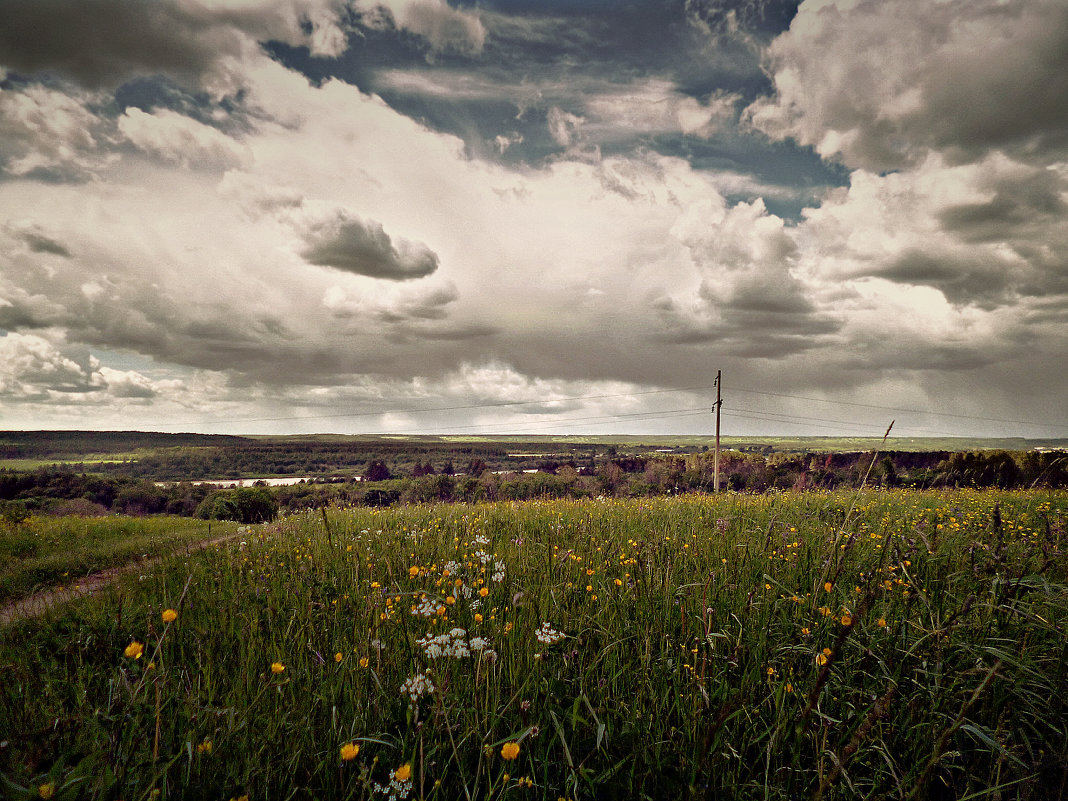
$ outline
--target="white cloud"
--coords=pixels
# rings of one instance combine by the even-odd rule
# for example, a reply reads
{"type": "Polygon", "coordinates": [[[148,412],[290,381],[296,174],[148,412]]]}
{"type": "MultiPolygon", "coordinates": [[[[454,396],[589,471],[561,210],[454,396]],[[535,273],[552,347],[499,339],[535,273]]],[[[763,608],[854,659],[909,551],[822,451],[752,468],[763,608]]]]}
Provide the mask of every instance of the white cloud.
{"type": "Polygon", "coordinates": [[[166,108],[147,113],[135,107],[129,107],[118,120],[118,127],[121,133],[139,148],[151,154],[184,167],[224,169],[240,166],[247,158],[247,154],[241,144],[217,129],[166,108]]]}
{"type": "Polygon", "coordinates": [[[107,156],[100,151],[97,138],[104,123],[86,106],[95,99],[86,93],[70,93],[32,84],[20,89],[0,89],[0,169],[14,176],[41,175],[78,179],[86,177],[106,162],[107,156]]]}
{"type": "Polygon", "coordinates": [[[955,162],[979,160],[996,148],[1021,158],[1062,159],[1067,153],[1063,132],[1068,122],[1068,74],[1060,57],[1068,46],[1068,6],[1058,0],[1007,3],[996,0],[951,0],[934,3],[923,0],[891,3],[868,0],[809,0],[801,4],[789,30],[769,45],[766,66],[774,81],[776,95],[758,100],[746,110],[751,124],[775,138],[791,137],[816,149],[824,157],[876,172],[915,166],[933,149],[955,162]]]}
{"type": "Polygon", "coordinates": [[[444,0],[361,0],[357,5],[370,12],[365,18],[365,24],[384,27],[391,24],[423,38],[429,44],[432,53],[455,52],[470,55],[481,53],[485,42],[486,30],[477,13],[453,8],[444,0]],[[381,10],[387,10],[388,16],[382,16],[381,10]]]}

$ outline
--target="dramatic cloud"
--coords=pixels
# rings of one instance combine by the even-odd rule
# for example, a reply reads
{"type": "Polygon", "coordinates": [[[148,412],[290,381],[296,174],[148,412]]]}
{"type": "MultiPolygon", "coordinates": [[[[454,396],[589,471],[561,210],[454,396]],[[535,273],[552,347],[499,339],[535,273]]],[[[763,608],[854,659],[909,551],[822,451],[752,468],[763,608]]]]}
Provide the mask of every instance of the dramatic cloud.
{"type": "Polygon", "coordinates": [[[39,85],[31,85],[21,89],[6,89],[0,83],[0,170],[12,176],[67,180],[78,180],[87,177],[108,159],[99,149],[99,136],[104,124],[87,106],[92,98],[82,93],[69,94],[39,85]]]}
{"type": "Polygon", "coordinates": [[[189,430],[707,431],[709,395],[710,376],[723,369],[734,430],[881,433],[892,416],[903,433],[1067,433],[1068,364],[1068,174],[1064,8],[1046,0],[882,4],[864,0],[771,1],[700,0],[614,4],[448,3],[443,0],[250,0],[5,4],[0,27],[0,392],[9,426],[134,426],[189,430]]]}
{"type": "Polygon", "coordinates": [[[1065,158],[1068,148],[1068,6],[1058,0],[1005,3],[994,0],[959,0],[886,4],[877,0],[810,0],[800,6],[788,32],[777,38],[768,49],[767,61],[777,94],[757,100],[747,112],[754,126],[777,138],[789,136],[827,157],[841,159],[850,166],[879,171],[918,165],[932,149],[940,152],[951,162],[978,161],[995,149],[1020,159],[1065,158]]]}
{"type": "Polygon", "coordinates": [[[139,148],[151,154],[183,167],[199,167],[221,169],[239,166],[248,156],[239,143],[214,128],[172,111],[161,109],[150,114],[134,107],[126,109],[118,124],[119,131],[139,148]]]}
{"type": "Polygon", "coordinates": [[[404,239],[393,240],[378,222],[362,220],[339,210],[330,218],[313,223],[302,235],[307,246],[300,254],[310,263],[370,277],[394,280],[408,280],[428,276],[438,268],[438,257],[422,243],[414,243],[404,239]]]}
{"type": "Polygon", "coordinates": [[[0,64],[22,73],[54,73],[91,88],[114,86],[136,75],[163,73],[194,82],[212,70],[221,58],[242,53],[254,40],[272,39],[309,47],[313,54],[337,56],[345,49],[345,38],[340,22],[341,0],[205,0],[161,0],[147,4],[136,0],[36,0],[30,3],[5,0],[1,5],[4,24],[0,26],[0,64]]]}
{"type": "Polygon", "coordinates": [[[370,27],[396,27],[410,32],[424,39],[429,45],[431,54],[452,52],[474,56],[481,51],[485,42],[486,31],[477,13],[463,11],[453,8],[444,0],[361,0],[359,6],[369,9],[364,19],[370,27]]]}

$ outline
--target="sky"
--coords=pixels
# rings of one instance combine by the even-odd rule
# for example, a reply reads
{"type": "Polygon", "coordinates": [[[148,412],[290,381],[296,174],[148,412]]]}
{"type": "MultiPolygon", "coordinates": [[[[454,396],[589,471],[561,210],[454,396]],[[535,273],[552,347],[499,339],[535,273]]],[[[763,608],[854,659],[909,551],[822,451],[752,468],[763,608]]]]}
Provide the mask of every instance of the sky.
{"type": "Polygon", "coordinates": [[[722,371],[722,434],[881,435],[894,419],[894,435],[1068,437],[1068,10],[1063,0],[245,0],[0,0],[0,429],[128,429],[214,433],[705,434],[714,431],[715,376],[722,371]]]}

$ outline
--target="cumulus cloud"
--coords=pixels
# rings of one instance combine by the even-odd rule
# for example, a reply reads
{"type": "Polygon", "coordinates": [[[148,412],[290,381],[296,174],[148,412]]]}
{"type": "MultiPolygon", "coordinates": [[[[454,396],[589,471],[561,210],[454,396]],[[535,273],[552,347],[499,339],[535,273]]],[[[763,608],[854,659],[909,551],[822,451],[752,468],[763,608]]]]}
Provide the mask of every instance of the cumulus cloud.
{"type": "Polygon", "coordinates": [[[240,143],[215,128],[168,109],[160,109],[147,113],[135,107],[129,107],[118,120],[118,130],[135,145],[145,152],[184,167],[224,169],[238,166],[248,157],[240,143]]]}
{"type": "Polygon", "coordinates": [[[849,166],[879,172],[920,164],[930,150],[940,151],[952,162],[978,161],[995,149],[1019,159],[1044,161],[1052,154],[1068,154],[1068,75],[1062,55],[1068,51],[1068,7],[1056,0],[1006,4],[997,0],[961,0],[886,4],[872,0],[810,0],[801,4],[789,30],[774,41],[767,50],[767,68],[775,87],[775,95],[755,101],[746,113],[753,126],[776,138],[792,137],[830,159],[839,159],[849,166]]]}
{"type": "Polygon", "coordinates": [[[830,194],[819,208],[807,209],[801,232],[807,245],[804,258],[808,274],[828,280],[876,278],[939,290],[952,304],[991,308],[1012,304],[1022,297],[1051,297],[1068,293],[1068,281],[1062,266],[1068,243],[1060,218],[1068,183],[1054,172],[1016,162],[1001,155],[993,155],[974,165],[951,166],[936,157],[909,171],[880,176],[862,171],[853,172],[850,187],[830,194]]]}
{"type": "Polygon", "coordinates": [[[213,70],[221,58],[243,54],[257,40],[273,39],[308,47],[314,55],[338,56],[348,46],[340,16],[345,4],[340,0],[206,0],[161,0],[147,4],[136,0],[86,0],[74,4],[63,0],[41,0],[30,3],[5,3],[4,25],[0,27],[0,64],[23,73],[56,73],[90,88],[113,87],[134,76],[160,73],[195,82],[213,70]]]}
{"type": "Polygon", "coordinates": [[[70,93],[39,85],[32,84],[21,88],[0,88],[0,170],[13,177],[38,177],[63,180],[80,180],[88,177],[109,159],[101,150],[99,139],[106,124],[87,106],[95,100],[93,96],[78,92],[70,93]]]}
{"type": "Polygon", "coordinates": [[[486,30],[477,12],[455,9],[444,0],[363,0],[358,5],[365,10],[364,23],[370,27],[397,27],[420,37],[428,43],[431,55],[450,52],[468,55],[476,55],[482,51],[486,37],[486,30]]]}
{"type": "Polygon", "coordinates": [[[312,222],[302,234],[306,246],[300,255],[311,264],[329,267],[358,275],[391,280],[409,280],[428,276],[438,268],[438,256],[425,245],[401,238],[393,239],[378,222],[371,220],[366,221],[344,210],[338,210],[330,217],[312,222]]]}
{"type": "Polygon", "coordinates": [[[45,336],[10,332],[0,336],[0,397],[11,403],[50,402],[64,404],[101,403],[117,399],[150,399],[156,397],[158,390],[153,381],[137,371],[124,371],[104,366],[83,347],[61,347],[45,336]]]}

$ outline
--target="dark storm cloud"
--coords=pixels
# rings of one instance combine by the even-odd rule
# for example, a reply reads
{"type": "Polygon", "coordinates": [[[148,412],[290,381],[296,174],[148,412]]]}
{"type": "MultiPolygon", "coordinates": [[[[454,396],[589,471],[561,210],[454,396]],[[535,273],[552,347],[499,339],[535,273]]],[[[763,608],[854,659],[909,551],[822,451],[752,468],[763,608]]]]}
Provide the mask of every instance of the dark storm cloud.
{"type": "Polygon", "coordinates": [[[908,285],[929,286],[942,292],[948,301],[955,304],[973,304],[983,308],[994,308],[1005,302],[1017,277],[1016,272],[1011,266],[997,260],[987,253],[976,254],[969,258],[962,258],[953,254],[932,254],[917,250],[910,250],[903,254],[885,269],[878,272],[879,276],[888,280],[908,285]]]}
{"type": "Polygon", "coordinates": [[[363,220],[340,210],[335,216],[312,224],[302,233],[307,247],[300,253],[308,263],[368,277],[399,281],[421,278],[430,275],[438,268],[438,256],[423,244],[401,239],[393,240],[378,222],[363,220]]]}
{"type": "Polygon", "coordinates": [[[114,86],[135,74],[163,72],[189,77],[201,75],[213,64],[222,52],[236,49],[235,33],[215,27],[209,15],[191,13],[171,2],[143,2],[139,0],[34,0],[30,2],[3,0],[0,4],[0,63],[15,71],[26,73],[53,72],[92,88],[114,86]]]}
{"type": "Polygon", "coordinates": [[[9,225],[2,227],[3,232],[11,236],[13,240],[22,242],[31,253],[37,253],[53,255],[68,259],[72,258],[72,254],[68,247],[43,231],[40,227],[36,226],[21,228],[9,225]]]}
{"type": "Polygon", "coordinates": [[[942,227],[972,242],[990,242],[1031,236],[1040,227],[1061,222],[1068,208],[1061,183],[1051,171],[1042,169],[1028,171],[1022,175],[988,182],[984,188],[993,195],[984,201],[949,206],[938,215],[942,227]]]}

